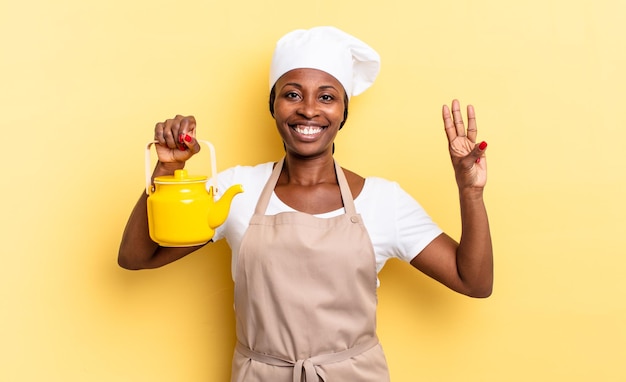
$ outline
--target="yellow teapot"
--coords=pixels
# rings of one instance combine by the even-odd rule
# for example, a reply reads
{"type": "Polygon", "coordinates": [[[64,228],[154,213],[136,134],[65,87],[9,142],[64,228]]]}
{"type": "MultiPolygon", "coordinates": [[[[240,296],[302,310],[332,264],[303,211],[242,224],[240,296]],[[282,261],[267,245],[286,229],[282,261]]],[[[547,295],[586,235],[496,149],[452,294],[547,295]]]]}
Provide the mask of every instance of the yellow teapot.
{"type": "Polygon", "coordinates": [[[233,197],[237,194],[243,192],[243,187],[239,184],[231,186],[218,201],[213,200],[217,190],[217,176],[214,146],[209,141],[197,140],[208,145],[210,150],[212,174],[212,184],[207,191],[206,185],[208,176],[189,176],[186,169],[176,170],[174,175],[156,177],[152,187],[150,163],[150,147],[157,142],[149,142],[146,147],[145,160],[148,225],[151,239],[162,246],[169,247],[195,246],[205,244],[213,237],[215,228],[224,223],[228,215],[233,197]]]}

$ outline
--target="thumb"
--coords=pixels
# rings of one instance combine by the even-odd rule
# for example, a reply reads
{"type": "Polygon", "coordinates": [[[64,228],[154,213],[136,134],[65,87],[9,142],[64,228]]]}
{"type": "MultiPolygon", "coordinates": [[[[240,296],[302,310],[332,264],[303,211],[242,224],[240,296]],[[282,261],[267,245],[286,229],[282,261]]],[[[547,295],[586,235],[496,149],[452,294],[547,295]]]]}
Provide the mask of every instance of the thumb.
{"type": "Polygon", "coordinates": [[[481,159],[484,155],[484,153],[487,147],[487,143],[483,140],[480,144],[476,145],[470,154],[471,156],[475,158],[475,163],[479,163],[481,159]]]}
{"type": "Polygon", "coordinates": [[[198,141],[190,134],[185,134],[182,140],[185,146],[190,149],[191,153],[194,154],[198,153],[200,150],[200,146],[198,141]]]}

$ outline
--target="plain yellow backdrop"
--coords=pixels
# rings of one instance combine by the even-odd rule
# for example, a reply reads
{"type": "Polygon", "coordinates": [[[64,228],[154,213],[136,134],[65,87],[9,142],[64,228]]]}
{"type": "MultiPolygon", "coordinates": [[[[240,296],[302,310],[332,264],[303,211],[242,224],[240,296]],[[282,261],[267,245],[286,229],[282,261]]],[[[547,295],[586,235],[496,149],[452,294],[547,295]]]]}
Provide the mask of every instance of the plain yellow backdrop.
{"type": "MultiPolygon", "coordinates": [[[[199,136],[216,144],[219,169],[279,159],[282,147],[267,109],[267,75],[274,42],[290,29],[333,24],[367,41],[382,54],[382,69],[375,86],[351,102],[350,117],[337,142],[336,156],[342,165],[365,176],[376,175],[399,181],[452,237],[460,235],[457,196],[440,117],[441,106],[454,98],[476,106],[480,139],[488,141],[489,182],[486,194],[496,255],[496,279],[493,297],[478,301],[454,294],[398,261],[390,262],[380,275],[379,335],[387,354],[393,381],[626,381],[626,282],[622,273],[626,265],[626,173],[624,169],[626,60],[625,2],[616,0],[548,1],[322,1],[128,1],[30,0],[0,3],[0,114],[2,129],[0,312],[0,381],[228,381],[234,338],[229,250],[223,242],[154,271],[130,272],[116,267],[117,249],[125,221],[143,186],[143,148],[157,122],[178,114],[194,114],[199,122],[199,136]]],[[[198,174],[209,172],[208,157],[200,154],[189,167],[198,174]]]]}

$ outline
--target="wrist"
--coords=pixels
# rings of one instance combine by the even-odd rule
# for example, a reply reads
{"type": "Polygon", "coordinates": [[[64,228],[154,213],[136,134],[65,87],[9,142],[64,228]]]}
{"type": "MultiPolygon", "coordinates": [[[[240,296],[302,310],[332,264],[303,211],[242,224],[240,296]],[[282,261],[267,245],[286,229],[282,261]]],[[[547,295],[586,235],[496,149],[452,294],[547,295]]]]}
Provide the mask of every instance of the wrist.
{"type": "Polygon", "coordinates": [[[459,195],[462,200],[478,201],[482,201],[483,200],[484,188],[480,187],[468,187],[464,188],[460,188],[459,191],[459,195]]]}
{"type": "Polygon", "coordinates": [[[172,175],[174,174],[175,170],[183,169],[186,163],[182,162],[162,162],[158,161],[153,173],[153,178],[157,176],[161,176],[172,175]]]}

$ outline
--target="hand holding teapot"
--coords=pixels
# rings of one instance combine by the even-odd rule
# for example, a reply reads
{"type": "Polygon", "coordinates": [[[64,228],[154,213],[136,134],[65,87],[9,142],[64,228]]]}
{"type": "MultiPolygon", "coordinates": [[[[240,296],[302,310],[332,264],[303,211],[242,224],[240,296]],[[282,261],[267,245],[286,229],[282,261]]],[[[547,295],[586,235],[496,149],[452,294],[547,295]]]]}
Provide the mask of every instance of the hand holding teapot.
{"type": "MultiPolygon", "coordinates": [[[[195,138],[196,134],[196,119],[192,116],[187,116],[177,115],[172,119],[168,119],[164,122],[160,122],[156,124],[154,138],[157,143],[156,148],[158,159],[160,164],[171,163],[184,163],[194,155],[200,151],[200,146],[195,138]]],[[[183,167],[175,166],[175,169],[183,167]]]]}
{"type": "Polygon", "coordinates": [[[201,245],[207,242],[213,237],[215,228],[224,223],[228,215],[232,199],[239,193],[243,192],[243,188],[240,184],[234,185],[227,189],[219,200],[214,200],[217,189],[217,170],[214,146],[209,142],[195,140],[195,118],[178,116],[174,119],[170,119],[163,123],[157,123],[155,130],[155,140],[146,145],[145,161],[148,225],[151,239],[162,246],[172,247],[201,245]],[[187,170],[183,169],[185,162],[200,150],[200,142],[205,143],[210,149],[212,176],[212,185],[206,189],[207,176],[189,176],[187,170]],[[153,175],[154,179],[150,176],[150,147],[155,143],[159,163],[153,175]]]}

